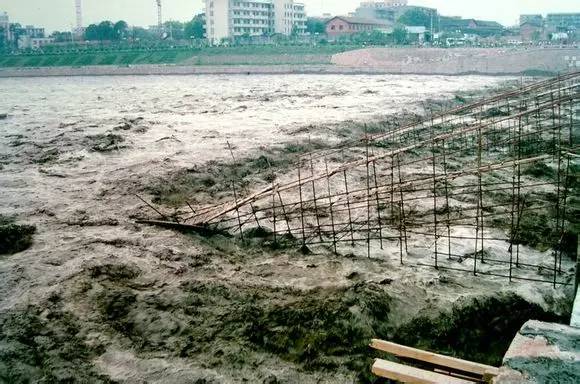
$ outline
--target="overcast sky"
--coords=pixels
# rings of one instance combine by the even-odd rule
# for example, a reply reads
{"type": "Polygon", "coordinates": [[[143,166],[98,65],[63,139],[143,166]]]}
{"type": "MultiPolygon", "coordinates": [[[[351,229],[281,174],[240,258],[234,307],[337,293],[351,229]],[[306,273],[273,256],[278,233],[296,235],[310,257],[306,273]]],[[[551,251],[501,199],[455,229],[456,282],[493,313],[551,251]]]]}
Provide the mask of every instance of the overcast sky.
{"type": "MultiPolygon", "coordinates": [[[[438,9],[442,14],[485,19],[498,21],[505,25],[515,25],[520,13],[580,12],[580,0],[412,0],[409,4],[430,6],[438,9]]],[[[0,0],[0,11],[7,11],[11,19],[22,24],[32,24],[46,27],[48,31],[59,30],[69,30],[75,23],[74,0],[0,0]]],[[[84,25],[107,19],[116,21],[122,19],[133,25],[147,26],[156,24],[156,9],[155,0],[83,0],[84,25]]],[[[163,0],[164,19],[186,21],[202,10],[203,0],[163,0]]],[[[345,14],[354,10],[361,0],[304,0],[309,15],[321,15],[322,13],[345,14]]]]}

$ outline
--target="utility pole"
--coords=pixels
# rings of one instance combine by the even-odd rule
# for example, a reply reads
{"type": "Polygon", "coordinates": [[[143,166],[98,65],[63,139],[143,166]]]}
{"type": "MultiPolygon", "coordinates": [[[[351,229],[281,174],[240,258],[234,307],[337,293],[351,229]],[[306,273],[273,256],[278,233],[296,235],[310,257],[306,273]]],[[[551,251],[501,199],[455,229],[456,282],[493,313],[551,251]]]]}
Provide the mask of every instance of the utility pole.
{"type": "Polygon", "coordinates": [[[432,45],[434,40],[434,35],[433,18],[433,11],[431,11],[430,26],[431,31],[430,35],[431,43],[432,45]]]}
{"type": "Polygon", "coordinates": [[[162,5],[161,0],[156,0],[157,5],[158,17],[158,27],[159,27],[161,31],[163,26],[162,13],[162,5]]]}
{"type": "Polygon", "coordinates": [[[82,12],[82,0],[76,0],[76,27],[79,32],[83,27],[82,12]]]}
{"type": "Polygon", "coordinates": [[[82,35],[83,31],[82,7],[82,0],[75,0],[76,23],[76,29],[75,27],[74,31],[71,25],[71,40],[74,40],[74,36],[75,34],[79,36],[79,37],[82,35]]]}

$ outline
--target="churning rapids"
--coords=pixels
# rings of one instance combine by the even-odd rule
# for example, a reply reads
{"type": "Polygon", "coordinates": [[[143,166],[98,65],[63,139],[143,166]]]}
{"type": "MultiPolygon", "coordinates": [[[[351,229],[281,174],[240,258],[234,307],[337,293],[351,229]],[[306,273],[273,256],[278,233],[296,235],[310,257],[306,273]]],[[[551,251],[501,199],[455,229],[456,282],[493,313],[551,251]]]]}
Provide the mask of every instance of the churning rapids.
{"type": "MultiPolygon", "coordinates": [[[[134,218],[152,213],[133,195],[150,182],[183,168],[204,166],[209,160],[229,160],[227,141],[231,143],[237,156],[255,155],[266,147],[309,139],[324,140],[331,135],[329,129],[344,121],[375,121],[405,113],[423,113],[424,100],[453,99],[457,93],[499,88],[507,78],[482,77],[327,75],[237,76],[142,76],[0,79],[0,113],[8,116],[0,121],[0,215],[15,217],[18,222],[35,225],[37,229],[32,246],[25,251],[0,259],[0,312],[28,305],[45,306],[56,293],[64,298],[64,308],[82,319],[82,324],[93,324],[85,339],[103,344],[106,350],[95,363],[101,371],[116,379],[133,378],[128,382],[164,382],[151,378],[168,375],[166,382],[175,382],[169,372],[186,372],[185,364],[176,360],[138,360],[129,346],[109,340],[91,306],[96,301],[79,289],[88,269],[101,265],[136,265],[141,273],[138,284],[130,286],[138,295],[179,292],[184,283],[195,279],[261,287],[265,285],[301,289],[346,286],[353,271],[366,271],[379,279],[386,267],[363,260],[295,259],[264,254],[262,259],[236,259],[210,255],[202,266],[189,262],[205,252],[201,245],[171,231],[135,225],[134,218]],[[308,268],[314,262],[318,268],[308,268]]],[[[303,383],[318,382],[307,373],[291,368],[287,375],[303,383]]],[[[416,271],[400,270],[404,281],[417,282],[416,271]]],[[[254,383],[257,375],[249,366],[247,374],[254,383]]],[[[457,298],[456,292],[449,288],[449,298],[457,298]]],[[[479,293],[485,288],[477,286],[472,292],[479,293]]],[[[353,382],[336,378],[330,382],[353,382]]],[[[417,287],[416,298],[424,296],[417,287]]],[[[160,329],[174,329],[163,324],[160,329]]]]}
{"type": "MultiPolygon", "coordinates": [[[[88,236],[92,228],[70,230],[62,225],[80,215],[124,221],[136,207],[131,188],[140,180],[165,173],[179,167],[200,165],[208,161],[227,158],[226,140],[236,145],[236,153],[300,139],[300,127],[349,120],[375,120],[390,114],[419,111],[425,99],[453,98],[456,92],[499,86],[506,79],[488,77],[287,75],[283,76],[194,76],[46,78],[0,79],[0,113],[8,113],[8,118],[0,121],[0,214],[17,216],[38,226],[35,245],[19,256],[0,261],[0,308],[6,308],[25,300],[36,300],[38,292],[76,272],[81,263],[73,249],[88,236]],[[26,278],[16,278],[12,270],[17,266],[24,269],[26,278]],[[119,135],[124,142],[115,141],[119,135]]],[[[118,235],[119,227],[94,231],[102,235],[109,229],[118,235]]],[[[95,256],[82,251],[82,259],[89,259],[95,256]]]]}

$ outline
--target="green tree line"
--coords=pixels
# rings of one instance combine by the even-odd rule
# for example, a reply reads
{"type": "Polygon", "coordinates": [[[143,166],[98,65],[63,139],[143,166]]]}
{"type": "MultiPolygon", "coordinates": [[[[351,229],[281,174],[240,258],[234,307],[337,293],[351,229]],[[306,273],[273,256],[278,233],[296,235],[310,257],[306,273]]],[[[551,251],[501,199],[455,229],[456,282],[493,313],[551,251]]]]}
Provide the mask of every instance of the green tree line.
{"type": "MultiPolygon", "coordinates": [[[[95,24],[91,24],[86,28],[84,36],[85,40],[92,41],[118,41],[130,38],[145,40],[159,38],[156,34],[146,29],[139,27],[128,28],[130,27],[123,19],[114,23],[108,20],[95,24]]],[[[177,21],[168,21],[164,23],[163,28],[168,37],[176,40],[199,39],[204,38],[204,18],[202,13],[194,17],[189,21],[184,23],[177,21]]]]}

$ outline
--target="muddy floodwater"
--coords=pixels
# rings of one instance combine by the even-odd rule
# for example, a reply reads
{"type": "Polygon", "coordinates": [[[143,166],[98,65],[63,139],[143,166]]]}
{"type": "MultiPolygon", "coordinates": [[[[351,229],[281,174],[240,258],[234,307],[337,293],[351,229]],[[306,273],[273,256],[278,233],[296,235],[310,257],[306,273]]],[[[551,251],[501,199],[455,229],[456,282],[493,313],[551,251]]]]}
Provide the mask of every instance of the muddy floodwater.
{"type": "MultiPolygon", "coordinates": [[[[334,130],[346,121],[376,121],[403,114],[422,113],[424,100],[454,99],[458,93],[496,89],[509,79],[492,77],[287,75],[279,76],[211,76],[99,77],[0,79],[0,113],[8,116],[0,121],[0,215],[13,217],[17,222],[36,226],[32,246],[23,252],[0,257],[0,311],[21,327],[19,311],[27,307],[46,329],[40,336],[52,338],[52,349],[66,342],[84,351],[73,360],[83,369],[71,370],[65,358],[49,364],[62,364],[61,379],[87,372],[80,382],[98,382],[104,377],[128,383],[206,383],[231,382],[352,383],[367,368],[345,366],[338,360],[320,360],[295,351],[311,351],[300,342],[287,352],[272,344],[289,345],[267,332],[310,321],[306,314],[327,310],[333,316],[363,312],[376,305],[372,302],[320,310],[317,303],[342,303],[342,297],[376,297],[378,285],[367,288],[368,281],[388,282],[392,295],[407,295],[408,299],[392,299],[390,309],[399,308],[409,318],[415,315],[408,303],[416,301],[429,308],[447,307],[459,297],[501,291],[504,285],[486,286],[476,280],[438,286],[436,298],[428,297],[424,288],[439,283],[438,273],[335,256],[240,250],[236,244],[212,248],[202,240],[167,230],[135,224],[135,218],[154,215],[134,194],[150,199],[147,186],[182,168],[202,168],[211,160],[229,160],[228,141],[237,157],[254,156],[268,148],[306,139],[331,140],[334,130]],[[301,305],[294,317],[271,316],[283,307],[301,305]],[[244,332],[250,314],[261,321],[244,332]],[[61,337],[64,328],[72,332],[61,337]]],[[[511,287],[542,302],[543,290],[519,282],[511,287]]],[[[44,361],[36,340],[30,339],[38,361],[44,361]]],[[[42,373],[21,368],[34,382],[42,373]]]]}
{"type": "Polygon", "coordinates": [[[129,138],[135,151],[124,153],[125,164],[170,156],[175,161],[175,153],[183,150],[189,152],[177,158],[189,161],[203,161],[222,154],[215,148],[221,148],[228,139],[240,147],[249,149],[288,140],[289,129],[312,124],[350,120],[376,119],[397,112],[416,110],[422,101],[429,98],[452,98],[457,91],[479,90],[484,87],[493,87],[506,80],[488,77],[355,76],[339,76],[285,75],[281,76],[220,76],[120,77],[0,79],[0,113],[10,113],[10,120],[2,122],[1,133],[48,140],[70,132],[88,135],[105,132],[116,127],[123,118],[142,118],[151,126],[146,135],[133,135],[129,138]]]}
{"type": "MultiPolygon", "coordinates": [[[[427,99],[453,98],[456,93],[497,87],[507,79],[490,77],[285,75],[281,76],[187,76],[0,79],[0,113],[6,113],[8,118],[0,121],[0,213],[28,216],[33,220],[53,222],[58,218],[63,219],[78,210],[87,210],[92,215],[111,215],[120,220],[124,219],[121,207],[127,208],[127,191],[114,191],[128,179],[136,179],[162,173],[174,168],[190,166],[229,157],[226,142],[230,142],[239,156],[269,146],[299,140],[310,135],[324,139],[327,132],[301,128],[350,120],[361,121],[382,120],[385,116],[423,111],[422,104],[427,99]],[[96,197],[111,199],[106,205],[95,201],[96,197]],[[43,217],[38,211],[50,212],[55,216],[43,217]]],[[[50,235],[45,249],[53,253],[63,237],[50,235]]],[[[10,294],[1,296],[5,304],[10,294]]],[[[40,236],[49,228],[40,229],[40,236]]]]}

